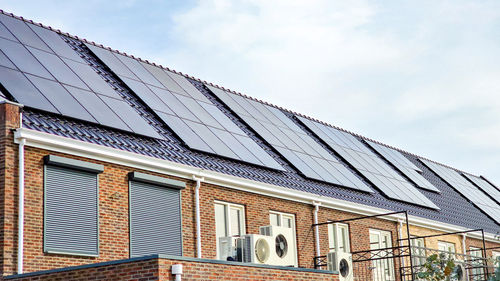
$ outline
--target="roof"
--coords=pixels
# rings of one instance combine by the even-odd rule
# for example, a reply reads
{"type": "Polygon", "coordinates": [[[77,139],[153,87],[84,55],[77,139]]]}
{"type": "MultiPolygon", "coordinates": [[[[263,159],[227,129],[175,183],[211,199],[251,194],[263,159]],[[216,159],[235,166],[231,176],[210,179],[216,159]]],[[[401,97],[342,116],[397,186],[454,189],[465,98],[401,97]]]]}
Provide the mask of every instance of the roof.
{"type": "MultiPolygon", "coordinates": [[[[206,169],[244,178],[329,197],[395,211],[406,210],[412,215],[473,229],[482,228],[491,233],[496,233],[499,229],[499,225],[419,161],[421,157],[393,147],[400,152],[422,171],[422,176],[439,189],[441,193],[420,189],[418,190],[441,209],[436,210],[390,199],[385,196],[372,184],[368,182],[349,164],[341,161],[344,166],[373,189],[375,193],[367,193],[332,184],[306,178],[268,143],[214,94],[206,85],[209,85],[279,109],[283,112],[298,126],[302,128],[319,144],[327,150],[332,151],[318,137],[309,132],[297,118],[299,116],[334,127],[328,124],[286,109],[257,100],[181,73],[207,98],[278,163],[283,167],[284,171],[276,170],[190,149],[129,87],[106,65],[91,52],[85,43],[97,46],[102,46],[59,31],[54,31],[62,35],[78,54],[82,58],[108,82],[113,84],[117,94],[154,128],[161,137],[153,138],[123,130],[115,129],[83,120],[25,106],[23,117],[23,127],[35,130],[149,156],[206,169]]],[[[366,140],[386,145],[342,129],[335,127],[351,134],[359,140],[366,140]]],[[[151,63],[126,54],[120,53],[134,59],[150,64],[151,63]]],[[[4,96],[15,102],[12,96],[4,96]]],[[[161,67],[167,70],[178,73],[170,69],[161,67]]]]}

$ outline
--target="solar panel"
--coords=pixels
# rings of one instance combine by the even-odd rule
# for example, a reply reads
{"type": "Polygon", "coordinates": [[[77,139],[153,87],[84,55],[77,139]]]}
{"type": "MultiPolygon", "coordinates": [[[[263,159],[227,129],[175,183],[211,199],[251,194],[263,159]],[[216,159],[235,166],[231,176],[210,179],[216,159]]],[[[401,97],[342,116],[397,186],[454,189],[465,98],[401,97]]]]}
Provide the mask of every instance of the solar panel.
{"type": "Polygon", "coordinates": [[[158,67],[143,63],[131,58],[88,44],[90,50],[100,58],[124,83],[170,127],[190,148],[274,169],[283,170],[280,164],[276,161],[225,115],[206,97],[198,90],[184,77],[164,70],[158,67]]]}
{"type": "Polygon", "coordinates": [[[419,172],[423,172],[403,155],[403,154],[396,150],[376,143],[375,142],[367,141],[368,144],[380,154],[388,161],[394,165],[398,170],[406,176],[414,183],[419,187],[428,190],[436,192],[441,192],[422,176],[419,172]]]}
{"type": "Polygon", "coordinates": [[[317,135],[321,139],[333,150],[360,172],[360,173],[383,192],[387,197],[405,202],[435,209],[440,209],[435,204],[426,197],[411,184],[388,165],[365,145],[355,137],[349,133],[343,132],[332,127],[312,121],[306,118],[299,117],[302,123],[317,135]]]}
{"type": "Polygon", "coordinates": [[[156,138],[162,138],[143,117],[123,100],[119,94],[101,77],[56,33],[5,15],[0,15],[0,52],[0,83],[16,100],[26,106],[59,114],[91,122],[156,138]]]}
{"type": "Polygon", "coordinates": [[[499,190],[489,182],[483,178],[474,176],[469,174],[462,173],[465,177],[471,181],[477,186],[484,192],[492,198],[499,204],[500,204],[500,190],[499,190]]]}
{"type": "Polygon", "coordinates": [[[422,162],[444,181],[446,182],[463,196],[469,200],[484,212],[498,223],[500,223],[500,205],[485,194],[470,182],[466,180],[466,178],[462,176],[456,171],[450,168],[444,166],[424,159],[420,159],[421,163],[422,162]]]}
{"type": "Polygon", "coordinates": [[[332,155],[306,134],[282,112],[276,108],[252,101],[211,86],[208,86],[211,91],[272,146],[306,177],[351,188],[367,192],[373,192],[370,188],[345,167],[332,155]]]}

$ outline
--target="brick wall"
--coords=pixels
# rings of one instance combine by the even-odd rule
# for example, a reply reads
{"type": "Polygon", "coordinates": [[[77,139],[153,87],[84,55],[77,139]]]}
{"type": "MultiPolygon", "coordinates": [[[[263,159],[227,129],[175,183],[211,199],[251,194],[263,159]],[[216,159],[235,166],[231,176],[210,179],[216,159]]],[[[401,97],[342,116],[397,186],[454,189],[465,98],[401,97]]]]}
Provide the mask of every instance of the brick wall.
{"type": "Polygon", "coordinates": [[[15,268],[17,237],[17,186],[18,171],[17,167],[18,159],[18,152],[17,145],[13,143],[13,134],[12,130],[18,128],[20,123],[19,107],[11,104],[4,103],[0,105],[0,231],[0,256],[2,257],[0,261],[0,269],[3,272],[12,272],[12,268],[15,268]]]}
{"type": "Polygon", "coordinates": [[[96,264],[85,267],[67,268],[61,271],[43,272],[18,276],[9,276],[5,280],[22,281],[28,281],[35,280],[39,281],[50,280],[72,280],[76,281],[97,280],[110,280],[121,281],[144,280],[160,280],[162,281],[173,280],[174,276],[170,273],[172,264],[183,264],[183,269],[182,280],[244,280],[248,281],[257,280],[289,280],[293,281],[316,280],[320,281],[333,280],[338,280],[338,275],[329,272],[311,271],[305,271],[282,268],[272,268],[249,266],[237,265],[225,263],[215,263],[208,261],[193,259],[185,259],[179,260],[153,257],[140,260],[128,261],[119,261],[109,264],[96,264]]]}
{"type": "MultiPolygon", "coordinates": [[[[123,166],[45,150],[26,146],[25,157],[25,237],[24,271],[29,272],[129,258],[128,203],[128,173],[134,171],[180,180],[186,182],[186,189],[182,190],[182,201],[183,251],[186,257],[195,257],[194,185],[194,181],[158,174],[123,166]],[[56,155],[104,165],[104,172],[99,175],[99,193],[100,253],[99,257],[84,257],[43,253],[43,157],[49,154],[56,155]]],[[[269,210],[295,214],[297,231],[298,259],[299,267],[312,268],[315,251],[314,231],[312,227],[314,207],[309,204],[304,204],[231,189],[203,183],[200,192],[200,199],[202,234],[202,258],[214,259],[216,255],[214,200],[225,201],[245,205],[246,233],[258,233],[260,226],[269,225],[269,210]]],[[[17,145],[13,143],[13,134],[11,130],[19,126],[19,112],[16,106],[5,104],[0,104],[0,184],[2,188],[0,194],[0,233],[1,269],[4,276],[16,273],[17,225],[17,145]]],[[[379,219],[366,219],[348,222],[350,230],[351,251],[369,250],[369,228],[389,231],[392,235],[394,247],[397,243],[397,223],[379,219]]],[[[357,217],[358,215],[320,207],[319,222],[357,217]]],[[[320,226],[320,241],[321,255],[328,253],[328,236],[327,225],[320,226]]],[[[371,279],[371,262],[359,264],[358,279],[371,279]]],[[[424,233],[424,231],[412,227],[412,231],[424,233]]],[[[426,229],[425,233],[437,233],[426,229]]],[[[394,259],[397,268],[399,260],[394,259]]]]}

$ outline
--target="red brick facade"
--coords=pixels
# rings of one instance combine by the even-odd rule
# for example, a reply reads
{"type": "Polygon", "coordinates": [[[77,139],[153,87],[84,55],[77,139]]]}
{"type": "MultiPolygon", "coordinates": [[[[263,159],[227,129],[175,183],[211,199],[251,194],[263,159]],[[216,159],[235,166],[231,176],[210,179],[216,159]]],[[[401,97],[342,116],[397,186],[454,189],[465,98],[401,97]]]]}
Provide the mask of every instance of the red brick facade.
{"type": "MultiPolygon", "coordinates": [[[[186,188],[182,190],[182,218],[183,252],[185,257],[195,257],[196,241],[194,193],[195,182],[184,179],[61,153],[26,146],[25,153],[25,198],[24,273],[129,258],[128,172],[136,171],[186,182],[186,188]],[[99,175],[99,233],[100,252],[99,257],[83,257],[43,253],[43,157],[50,154],[61,156],[104,165],[104,172],[99,175]]],[[[312,227],[314,210],[313,205],[300,203],[203,183],[200,189],[200,200],[202,235],[202,257],[208,259],[216,259],[216,246],[214,204],[215,199],[245,205],[246,233],[258,233],[260,226],[269,224],[269,211],[277,211],[295,214],[299,267],[313,268],[313,258],[315,254],[315,244],[314,231],[312,227]]],[[[0,208],[1,264],[2,276],[16,274],[17,226],[17,145],[13,143],[13,130],[19,127],[19,115],[17,106],[6,104],[0,104],[0,188],[0,208]]],[[[190,262],[185,266],[187,280],[221,280],[225,279],[240,280],[333,280],[332,274],[308,273],[273,269],[253,268],[220,264],[190,262]]],[[[134,264],[130,267],[125,265],[113,266],[113,270],[95,268],[69,272],[57,273],[53,279],[46,276],[36,280],[87,280],[91,276],[101,280],[110,280],[111,276],[120,276],[121,272],[129,272],[122,277],[112,280],[132,280],[129,273],[135,272],[139,275],[148,275],[147,280],[170,280],[169,266],[177,261],[160,259],[134,264]]],[[[379,219],[366,219],[349,223],[351,251],[366,250],[370,248],[369,239],[369,228],[392,232],[393,245],[397,245],[398,226],[395,222],[379,219]]],[[[358,217],[359,215],[324,208],[320,208],[318,217],[320,222],[358,217]]],[[[329,251],[327,225],[320,227],[320,240],[321,254],[325,255],[329,251]]],[[[370,264],[366,263],[363,270],[358,271],[360,279],[368,279],[372,274],[369,269],[370,264]]],[[[19,280],[35,280],[28,278],[19,280]]]]}

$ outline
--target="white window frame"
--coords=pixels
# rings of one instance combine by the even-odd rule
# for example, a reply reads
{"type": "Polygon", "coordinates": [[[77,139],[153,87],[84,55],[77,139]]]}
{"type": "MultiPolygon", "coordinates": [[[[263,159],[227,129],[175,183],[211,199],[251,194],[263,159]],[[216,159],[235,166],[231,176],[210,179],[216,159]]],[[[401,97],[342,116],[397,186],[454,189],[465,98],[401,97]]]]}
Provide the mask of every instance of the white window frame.
{"type": "Polygon", "coordinates": [[[500,251],[492,251],[492,258],[495,260],[500,260],[500,251]]]}
{"type": "MultiPolygon", "coordinates": [[[[457,253],[456,250],[456,244],[452,242],[444,241],[438,241],[438,250],[447,252],[448,254],[452,254],[452,257],[450,258],[456,259],[455,253],[456,254],[457,253]],[[454,251],[450,251],[450,248],[454,249],[452,250],[454,251]],[[443,248],[447,249],[445,250],[441,249],[443,248]]],[[[440,253],[442,253],[441,251],[440,253]]]]}
{"type": "MultiPolygon", "coordinates": [[[[240,225],[240,231],[241,235],[247,234],[246,233],[246,226],[245,211],[245,207],[244,205],[227,202],[222,201],[214,200],[214,212],[215,228],[217,224],[217,218],[215,215],[215,211],[216,205],[221,205],[225,206],[225,218],[224,216],[225,232],[230,236],[234,236],[230,234],[231,230],[231,214],[230,210],[232,209],[236,209],[240,211],[241,216],[239,217],[241,218],[240,225]]],[[[216,248],[217,258],[219,259],[220,258],[219,249],[219,238],[216,232],[216,248]]]]}
{"type": "MultiPolygon", "coordinates": [[[[469,252],[468,254],[473,257],[482,258],[483,258],[483,252],[482,248],[470,246],[469,248],[469,252]]],[[[484,272],[483,268],[472,268],[471,271],[472,275],[476,275],[475,276],[484,274],[484,272]]],[[[471,263],[474,265],[482,265],[483,263],[483,261],[481,260],[479,261],[472,261],[471,263]]]]}
{"type": "Polygon", "coordinates": [[[343,241],[345,246],[344,252],[349,253],[351,252],[350,243],[350,231],[349,226],[348,224],[340,223],[331,223],[329,224],[328,225],[328,232],[329,248],[329,252],[336,252],[338,247],[339,249],[341,244],[338,238],[343,236],[341,234],[343,229],[344,231],[345,229],[346,237],[345,235],[346,241],[343,241]]]}
{"type": "Polygon", "coordinates": [[[414,238],[416,239],[411,239],[410,242],[412,247],[419,247],[417,248],[412,248],[413,267],[414,266],[416,265],[419,266],[425,263],[427,255],[425,247],[425,239],[423,238],[414,238]]]}
{"type": "Polygon", "coordinates": [[[276,211],[269,210],[269,219],[271,226],[272,224],[271,219],[271,215],[277,215],[278,219],[279,227],[283,227],[285,217],[291,219],[292,225],[293,234],[293,238],[295,246],[295,254],[294,252],[295,258],[295,264],[297,267],[298,263],[298,255],[297,238],[296,231],[295,214],[276,211]]]}

